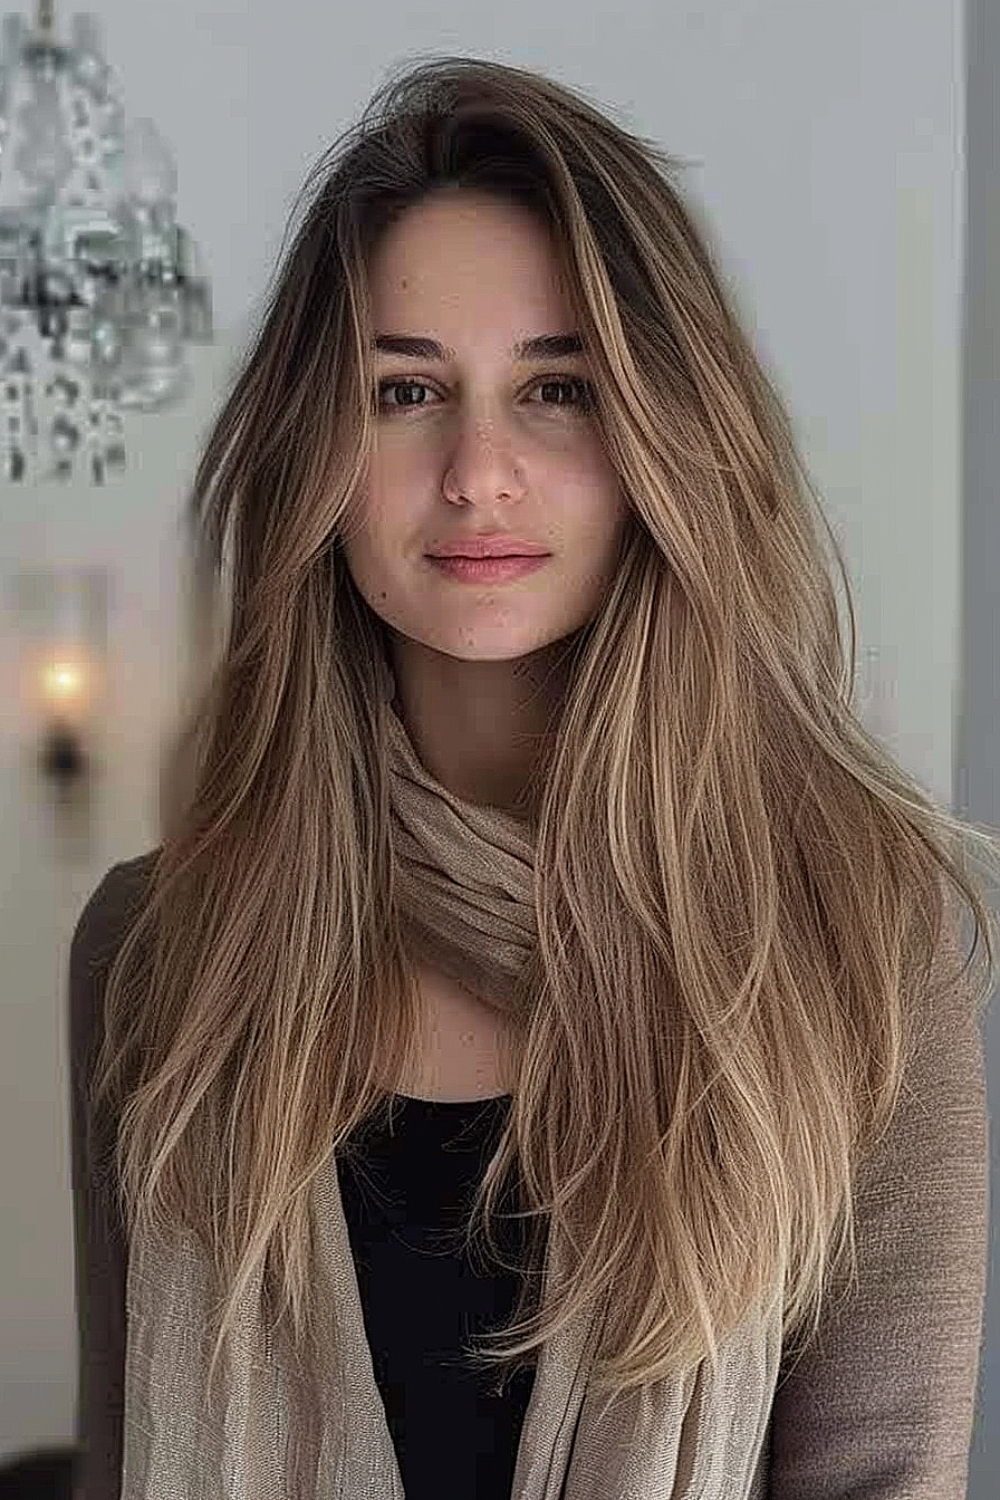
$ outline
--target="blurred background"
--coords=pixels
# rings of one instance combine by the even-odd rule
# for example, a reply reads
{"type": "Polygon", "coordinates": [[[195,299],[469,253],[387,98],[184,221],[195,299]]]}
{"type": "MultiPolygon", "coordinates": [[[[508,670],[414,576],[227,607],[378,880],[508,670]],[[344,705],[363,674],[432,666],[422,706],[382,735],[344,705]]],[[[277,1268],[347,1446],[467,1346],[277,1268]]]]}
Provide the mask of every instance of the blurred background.
{"type": "MultiPolygon", "coordinates": [[[[1000,827],[1000,507],[996,506],[1000,455],[1000,5],[986,0],[589,0],[589,5],[463,2],[412,0],[371,9],[259,0],[108,0],[84,14],[30,0],[0,28],[0,1274],[0,1463],[71,1448],[77,1388],[66,1017],[69,940],[84,901],[110,866],[159,843],[159,766],[185,684],[187,589],[180,518],[201,445],[260,312],[293,202],[312,163],[358,115],[388,68],[424,52],[470,53],[537,69],[580,89],[629,128],[692,162],[681,181],[755,346],[780,391],[851,572],[858,622],[860,716],[934,796],[964,817],[1000,827]]],[[[1000,1465],[1000,1416],[1000,1293],[991,1274],[969,1489],[971,1500],[995,1496],[1000,1465]]],[[[37,1459],[0,1494],[69,1494],[66,1470],[37,1459]]],[[[1000,1028],[993,1010],[986,1021],[993,1162],[997,1157],[1000,1028]]]]}

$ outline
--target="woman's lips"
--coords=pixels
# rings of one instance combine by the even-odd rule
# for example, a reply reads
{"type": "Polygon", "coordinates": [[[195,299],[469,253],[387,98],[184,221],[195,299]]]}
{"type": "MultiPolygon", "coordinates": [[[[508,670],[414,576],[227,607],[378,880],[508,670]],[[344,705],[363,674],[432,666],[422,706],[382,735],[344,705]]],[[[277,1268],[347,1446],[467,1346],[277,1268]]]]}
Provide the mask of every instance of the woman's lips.
{"type": "Polygon", "coordinates": [[[548,561],[550,554],[531,556],[514,556],[481,558],[449,557],[428,557],[431,564],[454,579],[472,582],[500,582],[516,579],[535,571],[548,561]]]}

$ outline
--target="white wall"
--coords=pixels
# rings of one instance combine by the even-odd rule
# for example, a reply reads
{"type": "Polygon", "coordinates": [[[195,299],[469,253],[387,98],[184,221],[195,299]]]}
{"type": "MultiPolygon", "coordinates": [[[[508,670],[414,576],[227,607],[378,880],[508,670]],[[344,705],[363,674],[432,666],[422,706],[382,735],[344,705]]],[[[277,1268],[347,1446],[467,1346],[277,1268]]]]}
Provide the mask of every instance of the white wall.
{"type": "MultiPolygon", "coordinates": [[[[6,1226],[0,1242],[0,1454],[71,1435],[75,1366],[64,988],[69,937],[84,898],[109,865],[157,843],[153,754],[178,679],[176,523],[197,450],[247,320],[258,309],[296,192],[317,155],[354,119],[388,66],[419,52],[473,53],[539,69],[585,91],[629,127],[702,165],[689,169],[682,188],[703,219],[748,328],[791,411],[805,458],[845,549],[856,591],[860,648],[878,647],[889,704],[871,716],[906,765],[944,802],[951,801],[953,728],[958,680],[959,404],[964,69],[960,0],[842,0],[685,0],[540,7],[536,3],[394,4],[375,9],[176,0],[169,8],[106,0],[98,10],[129,113],[152,116],[178,155],[180,219],[198,239],[213,278],[217,320],[227,336],[198,360],[193,400],[168,416],[144,419],[133,469],[117,489],[0,490],[1,574],[42,561],[106,561],[115,578],[111,668],[115,710],[95,848],[88,863],[72,868],[53,859],[39,805],[18,771],[19,726],[6,709],[0,777],[0,1027],[0,1170],[6,1226]]],[[[17,645],[6,631],[0,655],[7,673],[17,645]]]]}

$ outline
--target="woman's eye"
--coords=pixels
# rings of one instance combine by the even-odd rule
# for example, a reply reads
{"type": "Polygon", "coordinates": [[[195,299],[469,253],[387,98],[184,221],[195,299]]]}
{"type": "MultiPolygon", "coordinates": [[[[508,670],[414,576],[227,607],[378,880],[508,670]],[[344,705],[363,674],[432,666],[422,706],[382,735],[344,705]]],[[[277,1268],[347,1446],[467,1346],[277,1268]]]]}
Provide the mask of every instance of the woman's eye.
{"type": "Polygon", "coordinates": [[[553,392],[560,392],[564,395],[568,392],[575,393],[575,401],[552,400],[545,400],[542,404],[550,404],[558,407],[574,405],[589,411],[594,403],[594,390],[590,381],[579,377],[546,377],[535,386],[545,395],[551,397],[553,392]]]}
{"type": "MultiPolygon", "coordinates": [[[[425,383],[410,379],[387,379],[379,382],[378,389],[380,403],[389,391],[411,391],[418,390],[427,391],[429,388],[425,383]]],[[[408,398],[388,403],[389,410],[425,404],[424,400],[416,400],[408,398]]]]}
{"type": "MultiPolygon", "coordinates": [[[[594,389],[591,382],[580,377],[544,377],[532,386],[531,393],[540,392],[543,400],[531,404],[550,406],[556,410],[577,408],[589,412],[594,404],[594,389]]],[[[415,394],[432,389],[419,379],[383,379],[378,385],[379,407],[390,412],[427,405],[426,399],[415,394]],[[390,391],[411,393],[391,401],[385,399],[390,391]]]]}

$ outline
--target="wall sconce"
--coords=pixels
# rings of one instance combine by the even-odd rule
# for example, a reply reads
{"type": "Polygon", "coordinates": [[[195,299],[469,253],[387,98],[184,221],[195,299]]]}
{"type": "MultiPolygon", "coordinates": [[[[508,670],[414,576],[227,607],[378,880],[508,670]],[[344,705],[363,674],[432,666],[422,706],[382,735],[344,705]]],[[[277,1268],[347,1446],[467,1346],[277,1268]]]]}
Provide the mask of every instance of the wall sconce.
{"type": "Polygon", "coordinates": [[[12,590],[17,632],[17,666],[20,682],[21,718],[34,771],[64,832],[89,842],[94,775],[97,768],[96,747],[103,721],[107,679],[108,571],[102,567],[33,568],[13,576],[12,590]]]}

